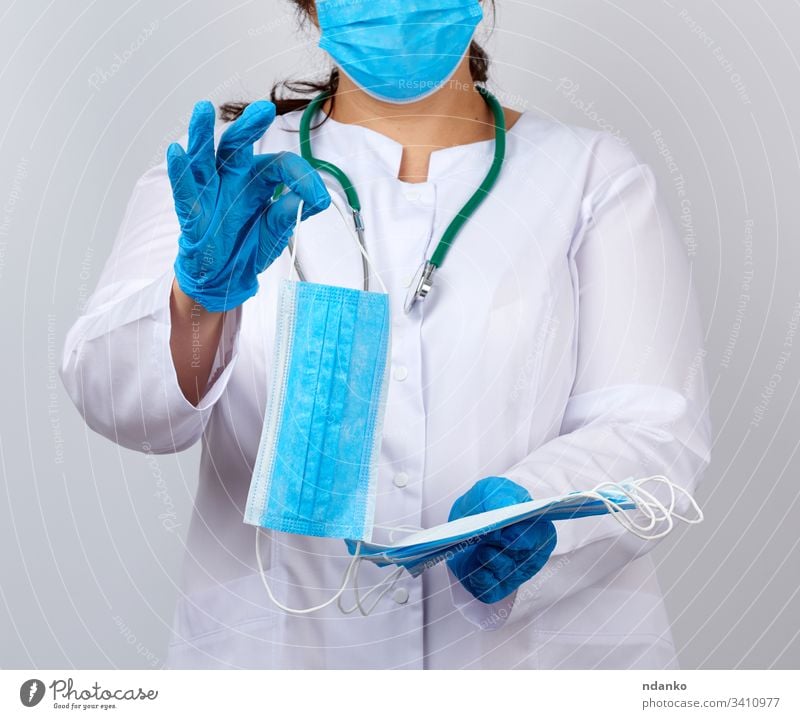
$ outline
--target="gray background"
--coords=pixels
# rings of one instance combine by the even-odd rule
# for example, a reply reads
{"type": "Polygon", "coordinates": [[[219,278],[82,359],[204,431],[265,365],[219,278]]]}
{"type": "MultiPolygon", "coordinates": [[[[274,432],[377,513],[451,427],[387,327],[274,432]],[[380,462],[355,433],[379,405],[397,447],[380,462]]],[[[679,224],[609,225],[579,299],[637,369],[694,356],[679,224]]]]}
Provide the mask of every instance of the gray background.
{"type": "MultiPolygon", "coordinates": [[[[266,93],[274,79],[312,75],[325,66],[311,32],[300,32],[286,1],[219,2],[4,0],[0,5],[0,302],[2,317],[0,456],[0,662],[3,667],[151,667],[162,663],[194,488],[198,451],[153,459],[121,449],[86,430],[55,376],[64,336],[97,281],[133,184],[145,169],[160,160],[168,143],[183,134],[194,100],[254,99],[266,93]]],[[[655,170],[665,197],[682,224],[707,327],[707,357],[716,434],[714,462],[699,496],[708,520],[660,546],[655,553],[683,668],[799,668],[798,448],[800,359],[799,160],[796,130],[800,125],[799,4],[796,0],[718,2],[665,0],[498,0],[497,26],[488,44],[494,59],[494,86],[506,104],[570,122],[620,133],[655,170]]]]}

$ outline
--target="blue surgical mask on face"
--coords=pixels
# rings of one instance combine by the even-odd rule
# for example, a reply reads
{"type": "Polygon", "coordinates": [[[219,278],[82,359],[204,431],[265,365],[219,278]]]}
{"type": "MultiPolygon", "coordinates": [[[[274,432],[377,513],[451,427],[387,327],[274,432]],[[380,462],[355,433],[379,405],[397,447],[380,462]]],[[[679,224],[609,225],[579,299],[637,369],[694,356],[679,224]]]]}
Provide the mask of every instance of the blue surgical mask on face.
{"type": "Polygon", "coordinates": [[[327,51],[343,72],[367,93],[383,101],[398,103],[415,101],[435,92],[452,76],[468,48],[476,27],[483,15],[479,0],[318,0],[317,13],[321,34],[319,47],[327,51]]]}
{"type": "Polygon", "coordinates": [[[304,535],[358,540],[371,538],[374,521],[377,469],[386,400],[390,330],[388,294],[284,279],[280,290],[272,381],[261,440],[245,512],[245,521],[259,527],[304,535]]]}

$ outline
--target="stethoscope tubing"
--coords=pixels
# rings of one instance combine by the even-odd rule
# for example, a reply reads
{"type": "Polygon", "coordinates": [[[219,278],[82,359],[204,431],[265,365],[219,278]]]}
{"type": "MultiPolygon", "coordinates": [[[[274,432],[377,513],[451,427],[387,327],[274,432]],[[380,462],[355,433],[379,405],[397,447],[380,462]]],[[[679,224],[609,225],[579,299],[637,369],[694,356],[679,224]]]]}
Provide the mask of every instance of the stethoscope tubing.
{"type": "MultiPolygon", "coordinates": [[[[432,287],[434,273],[442,264],[457,235],[488,195],[496,183],[505,160],[506,142],[506,128],[504,111],[498,100],[485,88],[478,86],[477,89],[492,111],[495,125],[495,149],[493,161],[483,181],[448,226],[430,258],[426,259],[418,270],[404,306],[407,313],[418,300],[424,299],[432,287]]],[[[333,163],[314,157],[311,144],[311,121],[316,113],[330,96],[326,91],[313,99],[303,112],[299,129],[301,154],[317,172],[328,174],[340,184],[352,213],[356,235],[361,248],[364,291],[369,291],[369,269],[366,257],[367,250],[364,225],[361,213],[361,205],[357,190],[346,173],[333,163]]],[[[295,256],[295,270],[300,281],[307,281],[299,262],[295,256]]]]}

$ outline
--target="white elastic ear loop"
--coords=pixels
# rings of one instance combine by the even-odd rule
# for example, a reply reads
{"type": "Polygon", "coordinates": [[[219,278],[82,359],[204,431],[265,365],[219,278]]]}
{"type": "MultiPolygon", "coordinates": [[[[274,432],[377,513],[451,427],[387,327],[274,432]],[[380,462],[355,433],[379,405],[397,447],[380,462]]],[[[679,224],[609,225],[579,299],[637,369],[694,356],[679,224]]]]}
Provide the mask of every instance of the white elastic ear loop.
{"type": "Polygon", "coordinates": [[[312,607],[302,609],[292,608],[285,605],[278,601],[274,595],[267,581],[262,562],[259,539],[261,528],[257,526],[255,535],[256,545],[256,556],[260,577],[270,599],[278,608],[290,614],[302,615],[318,611],[330,605],[335,602],[341,597],[347,586],[354,568],[361,560],[360,554],[362,543],[357,541],[355,552],[345,572],[341,586],[331,598],[322,604],[312,607]]]}
{"type": "Polygon", "coordinates": [[[649,477],[643,478],[635,481],[634,485],[641,490],[641,485],[651,482],[666,484],[670,490],[670,503],[668,509],[671,516],[676,519],[688,524],[698,524],[704,520],[704,513],[695,499],[685,488],[673,482],[663,475],[654,475],[649,477]],[[675,506],[677,502],[676,492],[684,496],[686,499],[695,516],[691,517],[679,514],[675,510],[675,506]]]}
{"type": "Polygon", "coordinates": [[[600,483],[592,490],[581,495],[598,499],[604,503],[610,514],[627,530],[643,539],[651,540],[662,538],[672,531],[676,519],[689,524],[696,524],[704,520],[703,513],[696,501],[684,488],[672,482],[662,474],[623,483],[607,482],[600,483]],[[649,520],[648,524],[638,524],[613,502],[601,494],[601,488],[608,487],[628,497],[649,520]],[[670,492],[670,498],[668,506],[661,502],[657,497],[641,486],[649,482],[666,484],[670,492]],[[686,497],[696,516],[689,517],[675,513],[676,497],[676,490],[686,497]],[[665,528],[654,534],[651,530],[662,522],[666,523],[665,528]]]}
{"type": "Polygon", "coordinates": [[[651,527],[645,527],[638,525],[639,529],[648,532],[645,538],[650,539],[656,539],[667,535],[674,527],[674,521],[677,516],[674,511],[676,498],[675,493],[676,486],[665,477],[659,475],[634,481],[627,486],[637,505],[642,510],[646,509],[650,511],[652,517],[651,522],[651,527]],[[655,495],[644,489],[642,485],[649,481],[666,484],[670,492],[669,506],[665,506],[655,495]],[[654,525],[661,522],[666,522],[666,527],[660,532],[656,534],[649,533],[649,529],[654,525]]]}
{"type": "Polygon", "coordinates": [[[626,486],[629,495],[636,504],[638,509],[650,517],[649,525],[637,524],[631,518],[631,525],[637,529],[637,536],[646,539],[657,539],[667,535],[674,528],[674,521],[669,507],[665,506],[656,496],[644,489],[637,482],[626,486]],[[655,533],[651,531],[662,522],[666,525],[660,532],[655,533]]]}
{"type": "Polygon", "coordinates": [[[643,503],[628,489],[611,482],[606,482],[598,485],[595,489],[580,493],[583,496],[599,500],[604,504],[610,515],[628,531],[642,538],[649,538],[650,536],[647,532],[655,526],[657,520],[650,506],[643,503]],[[601,493],[600,488],[608,486],[628,497],[650,520],[646,525],[638,524],[630,518],[620,506],[601,493]]]}
{"type": "Polygon", "coordinates": [[[361,244],[355,232],[351,226],[345,213],[339,206],[333,195],[331,195],[331,204],[341,217],[346,228],[353,239],[361,254],[364,258],[368,266],[377,279],[380,286],[385,294],[388,294],[388,290],[373,264],[369,255],[361,244]]]}
{"type": "MultiPolygon", "coordinates": [[[[359,251],[364,258],[369,268],[371,269],[384,293],[388,295],[388,289],[373,264],[371,259],[355,233],[351,227],[343,210],[341,209],[332,195],[331,198],[331,204],[340,216],[344,224],[346,229],[354,240],[359,251]]],[[[303,200],[300,201],[297,212],[296,220],[293,232],[290,253],[290,261],[289,278],[294,269],[302,217],[302,212],[304,204],[303,200]]]]}
{"type": "Polygon", "coordinates": [[[616,491],[621,492],[626,495],[649,520],[649,524],[637,524],[627,513],[625,516],[631,526],[642,532],[648,532],[660,522],[665,521],[671,522],[669,510],[653,495],[635,484],[630,485],[614,483],[606,483],[616,491]]]}
{"type": "Polygon", "coordinates": [[[630,522],[631,531],[644,539],[657,539],[667,535],[674,528],[674,521],[669,509],[654,495],[637,485],[628,488],[628,494],[637,506],[638,510],[644,513],[650,520],[649,524],[638,524],[630,517],[626,515],[630,522]],[[659,532],[655,533],[651,531],[662,522],[667,525],[659,532]]]}
{"type": "Polygon", "coordinates": [[[633,486],[607,481],[597,485],[591,490],[579,493],[577,495],[598,500],[604,504],[610,515],[628,531],[643,539],[657,539],[672,529],[672,521],[666,508],[654,497],[633,486]],[[616,492],[627,496],[649,520],[649,524],[638,524],[627,515],[628,510],[624,510],[600,491],[605,487],[610,487],[616,492]],[[669,522],[665,533],[654,535],[649,532],[662,520],[669,522]],[[661,518],[655,513],[654,508],[661,509],[661,518]],[[647,501],[639,493],[648,495],[652,501],[647,501]]]}
{"type": "Polygon", "coordinates": [[[362,616],[368,616],[377,606],[380,601],[394,586],[404,570],[403,567],[396,567],[385,577],[361,597],[358,582],[358,572],[363,558],[360,557],[353,576],[353,589],[355,597],[355,604],[349,608],[345,608],[342,602],[343,595],[340,594],[337,601],[337,606],[342,613],[348,615],[358,610],[362,616]],[[378,590],[380,590],[372,603],[368,607],[364,608],[363,601],[369,597],[378,590]]]}
{"type": "Polygon", "coordinates": [[[299,239],[301,223],[302,223],[302,213],[304,205],[304,201],[301,199],[298,206],[295,223],[292,234],[290,245],[290,262],[288,278],[291,279],[292,273],[294,270],[296,273],[296,266],[297,246],[299,239]]]}

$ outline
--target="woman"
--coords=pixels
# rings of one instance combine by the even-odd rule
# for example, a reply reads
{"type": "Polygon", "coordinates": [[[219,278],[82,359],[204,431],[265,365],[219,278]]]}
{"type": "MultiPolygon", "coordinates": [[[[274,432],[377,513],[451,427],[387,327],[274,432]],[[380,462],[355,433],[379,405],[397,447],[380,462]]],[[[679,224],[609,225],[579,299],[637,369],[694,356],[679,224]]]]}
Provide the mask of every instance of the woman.
{"type": "MultiPolygon", "coordinates": [[[[330,95],[311,125],[313,155],[341,167],[360,195],[369,257],[390,295],[391,369],[378,474],[375,525],[427,527],[489,507],[591,488],[603,481],[664,474],[691,493],[708,461],[710,444],[701,333],[684,250],[656,194],[652,171],[612,136],[505,109],[506,153],[497,182],[458,234],[427,298],[403,311],[415,271],[433,252],[446,228],[484,179],[497,149],[497,119],[478,86],[487,80],[487,58],[471,37],[482,12],[477,0],[354,2],[294,0],[316,26],[335,66],[328,83],[304,85],[308,98],[223,107],[224,118],[235,120],[213,144],[214,111],[207,102],[195,107],[186,149],[173,144],[166,163],[146,173],[136,187],[116,244],[86,313],[69,333],[63,368],[64,383],[91,428],[129,448],[164,453],[182,451],[202,439],[200,479],[168,664],[173,667],[334,668],[670,668],[677,661],[649,549],[654,545],[630,535],[608,517],[549,523],[529,524],[512,534],[494,535],[414,579],[404,574],[368,617],[341,614],[334,605],[304,617],[284,613],[267,600],[257,567],[252,533],[243,516],[267,404],[279,283],[292,273],[287,245],[301,199],[304,203],[299,263],[308,281],[358,288],[362,283],[360,251],[329,202],[347,206],[342,187],[298,157],[301,111],[321,89],[330,95]]],[[[261,541],[265,575],[279,600],[292,607],[321,603],[337,589],[349,560],[343,541],[272,531],[261,541]]],[[[361,587],[380,583],[387,570],[369,565],[362,569],[361,587]]]]}

